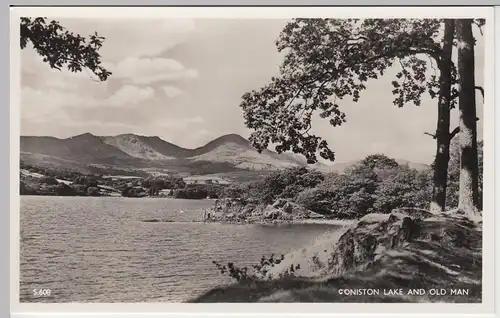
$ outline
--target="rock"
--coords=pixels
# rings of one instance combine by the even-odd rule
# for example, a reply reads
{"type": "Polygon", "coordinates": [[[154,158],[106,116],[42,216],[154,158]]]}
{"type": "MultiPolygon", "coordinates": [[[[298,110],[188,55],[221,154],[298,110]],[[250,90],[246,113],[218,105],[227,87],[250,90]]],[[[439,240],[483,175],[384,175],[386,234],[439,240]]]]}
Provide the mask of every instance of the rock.
{"type": "MultiPolygon", "coordinates": [[[[476,257],[474,253],[480,253],[482,232],[475,222],[458,217],[440,216],[424,213],[412,216],[398,212],[388,214],[369,214],[360,219],[355,225],[341,231],[332,233],[331,238],[325,237],[321,242],[302,250],[296,251],[286,256],[282,264],[273,268],[271,272],[274,277],[284,273],[291,264],[300,266],[301,270],[297,271],[296,275],[314,278],[322,277],[327,278],[337,277],[355,272],[362,272],[366,270],[379,271],[396,274],[401,271],[410,278],[412,270],[426,274],[425,269],[420,271],[419,267],[426,268],[430,266],[437,271],[444,271],[446,275],[455,271],[450,269],[462,264],[459,258],[476,257]],[[448,260],[439,258],[447,253],[453,255],[448,260]],[[420,218],[419,215],[432,215],[432,217],[420,218]],[[443,262],[449,263],[444,266],[443,262]]],[[[467,259],[463,263],[471,263],[467,259]]],[[[473,282],[475,278],[467,278],[473,282]]]]}
{"type": "MultiPolygon", "coordinates": [[[[421,211],[398,210],[390,214],[369,214],[362,218],[354,225],[339,234],[332,233],[321,242],[287,255],[281,263],[273,268],[272,276],[278,279],[256,284],[247,285],[237,284],[211,291],[197,298],[193,302],[254,302],[258,301],[269,302],[360,302],[450,302],[480,303],[482,299],[482,229],[478,221],[461,216],[454,216],[445,214],[435,215],[421,211]],[[468,295],[460,296],[441,295],[405,296],[343,297],[338,292],[338,288],[361,289],[367,288],[384,289],[406,289],[411,288],[428,290],[435,288],[468,290],[468,295]],[[300,265],[300,270],[295,272],[296,281],[280,277],[280,270],[290,268],[290,260],[294,266],[300,265]]],[[[281,209],[268,209],[276,213],[281,209]]]]}
{"type": "Polygon", "coordinates": [[[310,211],[309,215],[308,216],[309,219],[324,219],[325,217],[324,215],[310,211]]]}

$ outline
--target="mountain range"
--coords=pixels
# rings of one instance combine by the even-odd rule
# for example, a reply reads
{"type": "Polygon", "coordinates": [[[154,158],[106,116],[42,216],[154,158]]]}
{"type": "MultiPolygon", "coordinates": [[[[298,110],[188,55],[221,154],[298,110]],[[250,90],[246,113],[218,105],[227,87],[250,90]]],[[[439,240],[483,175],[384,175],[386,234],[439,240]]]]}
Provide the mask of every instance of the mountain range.
{"type": "MultiPolygon", "coordinates": [[[[114,136],[98,136],[87,133],[63,139],[53,137],[35,136],[20,136],[21,160],[31,164],[39,164],[69,168],[88,166],[112,167],[122,169],[137,169],[149,171],[178,172],[196,174],[205,174],[241,171],[268,171],[295,166],[307,165],[304,156],[289,153],[279,154],[270,150],[264,150],[261,154],[254,149],[248,140],[237,134],[228,134],[217,138],[200,147],[192,149],[184,148],[155,136],[145,136],[133,134],[122,134],[114,136]]],[[[329,165],[319,163],[309,167],[325,172],[341,172],[358,161],[351,162],[340,162],[329,165]]],[[[401,164],[408,164],[411,168],[422,169],[429,167],[425,164],[413,163],[407,160],[395,159],[401,164]]]]}
{"type": "Polygon", "coordinates": [[[20,147],[22,158],[42,158],[46,161],[71,162],[87,165],[109,165],[117,167],[149,168],[156,167],[176,171],[175,167],[198,166],[203,166],[205,170],[210,170],[209,166],[213,166],[214,173],[220,170],[272,170],[305,164],[305,160],[298,156],[291,154],[278,154],[269,150],[259,153],[253,148],[248,140],[237,134],[230,134],[219,137],[198,148],[190,149],[181,147],[155,136],[144,136],[132,134],[122,134],[114,136],[96,136],[89,133],[83,134],[63,139],[52,137],[28,136],[20,136],[20,147]]]}

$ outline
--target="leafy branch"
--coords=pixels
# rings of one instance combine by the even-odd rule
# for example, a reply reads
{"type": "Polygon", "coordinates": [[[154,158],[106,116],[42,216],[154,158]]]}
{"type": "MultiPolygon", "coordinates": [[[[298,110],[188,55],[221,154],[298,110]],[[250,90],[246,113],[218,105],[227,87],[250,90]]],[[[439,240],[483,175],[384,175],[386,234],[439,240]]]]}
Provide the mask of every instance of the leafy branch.
{"type": "Polygon", "coordinates": [[[71,72],[80,72],[84,69],[89,70],[98,77],[100,81],[105,81],[112,73],[104,68],[101,64],[101,57],[99,53],[105,39],[96,33],[86,38],[68,31],[56,21],[47,22],[47,18],[41,17],[34,18],[22,17],[20,27],[20,45],[23,50],[30,42],[38,54],[42,57],[43,62],[48,63],[50,67],[61,71],[64,66],[71,72]]]}

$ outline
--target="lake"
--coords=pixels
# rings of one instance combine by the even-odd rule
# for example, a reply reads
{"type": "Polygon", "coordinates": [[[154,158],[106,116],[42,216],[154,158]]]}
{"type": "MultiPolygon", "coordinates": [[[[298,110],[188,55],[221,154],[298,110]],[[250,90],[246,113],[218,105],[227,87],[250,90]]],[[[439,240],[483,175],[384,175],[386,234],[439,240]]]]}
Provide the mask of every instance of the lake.
{"type": "Polygon", "coordinates": [[[222,262],[234,261],[236,265],[252,265],[258,263],[262,255],[283,254],[314,242],[317,237],[331,231],[335,231],[338,227],[323,224],[253,225],[220,224],[193,222],[200,220],[203,208],[212,207],[213,200],[189,200],[158,198],[78,197],[22,196],[20,216],[21,257],[20,272],[21,302],[183,302],[212,288],[232,282],[230,278],[219,273],[212,263],[213,259],[222,262]],[[50,289],[50,296],[33,296],[33,289],[50,289]],[[175,221],[164,223],[150,223],[141,221],[155,218],[175,221]]]}

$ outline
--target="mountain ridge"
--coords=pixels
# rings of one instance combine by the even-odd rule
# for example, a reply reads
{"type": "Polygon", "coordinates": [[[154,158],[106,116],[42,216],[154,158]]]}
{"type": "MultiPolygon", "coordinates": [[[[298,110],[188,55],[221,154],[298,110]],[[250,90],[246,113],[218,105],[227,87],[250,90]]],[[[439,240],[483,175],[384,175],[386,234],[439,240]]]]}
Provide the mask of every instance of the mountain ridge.
{"type": "Polygon", "coordinates": [[[66,138],[61,138],[46,136],[20,136],[21,152],[37,154],[82,162],[89,164],[116,164],[121,165],[125,163],[131,165],[141,164],[158,165],[175,162],[184,165],[199,165],[205,162],[211,162],[219,164],[233,166],[237,169],[264,170],[271,170],[278,168],[298,165],[298,160],[283,154],[278,154],[268,149],[259,154],[247,139],[237,134],[226,134],[212,140],[201,146],[191,149],[180,147],[157,136],[146,136],[129,133],[112,136],[97,136],[90,133],[84,133],[79,135],[66,138]]]}
{"type": "MultiPolygon", "coordinates": [[[[164,140],[157,136],[147,136],[129,133],[120,134],[113,136],[97,136],[90,133],[85,133],[66,138],[59,138],[51,136],[20,136],[21,151],[26,158],[33,154],[34,159],[43,157],[45,161],[49,160],[80,163],[87,165],[105,165],[119,167],[146,168],[164,168],[170,171],[192,167],[194,172],[207,171],[212,169],[216,172],[229,169],[242,170],[273,170],[295,166],[306,166],[303,156],[295,154],[284,153],[280,154],[267,149],[259,153],[252,146],[250,141],[238,134],[226,134],[212,140],[198,147],[189,149],[164,140]]],[[[342,172],[360,161],[353,160],[348,162],[335,162],[331,165],[319,163],[308,167],[327,173],[332,172],[342,172]]],[[[400,164],[408,164],[411,168],[424,169],[429,165],[409,161],[404,159],[395,159],[400,164]]]]}

